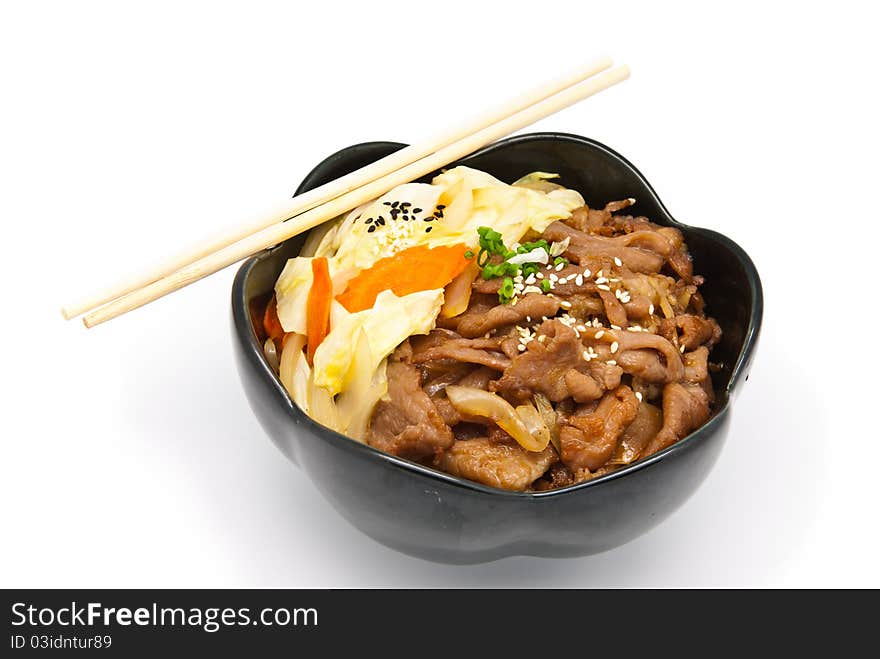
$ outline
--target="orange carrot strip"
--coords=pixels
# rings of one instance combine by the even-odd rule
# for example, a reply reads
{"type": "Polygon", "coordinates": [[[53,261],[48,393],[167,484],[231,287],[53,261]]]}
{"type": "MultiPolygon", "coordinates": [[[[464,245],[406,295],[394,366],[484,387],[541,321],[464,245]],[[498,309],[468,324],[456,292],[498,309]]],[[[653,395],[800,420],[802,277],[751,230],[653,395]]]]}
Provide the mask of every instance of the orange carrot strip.
{"type": "Polygon", "coordinates": [[[316,257],[312,261],[313,282],[307,298],[306,316],[307,338],[308,349],[307,354],[309,364],[313,362],[315,351],[327,335],[329,331],[329,324],[330,308],[332,300],[332,283],[330,277],[327,259],[323,257],[316,257]]]}
{"type": "Polygon", "coordinates": [[[349,281],[347,289],[336,298],[348,311],[353,313],[371,308],[374,304],[378,294],[385,290],[391,290],[397,297],[420,291],[444,287],[466,268],[473,258],[464,257],[469,248],[464,243],[430,248],[426,245],[418,245],[404,250],[392,256],[381,259],[349,281]]]}
{"type": "Polygon", "coordinates": [[[279,339],[283,336],[284,332],[283,328],[277,315],[277,301],[275,295],[273,295],[266,307],[263,318],[263,326],[266,336],[275,340],[279,339]]]}

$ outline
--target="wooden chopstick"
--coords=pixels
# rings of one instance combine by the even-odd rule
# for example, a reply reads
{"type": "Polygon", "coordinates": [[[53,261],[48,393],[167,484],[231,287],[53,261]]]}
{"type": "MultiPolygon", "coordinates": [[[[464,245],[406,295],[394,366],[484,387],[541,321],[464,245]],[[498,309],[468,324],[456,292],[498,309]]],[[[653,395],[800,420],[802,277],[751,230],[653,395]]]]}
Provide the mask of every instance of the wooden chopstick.
{"type": "Polygon", "coordinates": [[[271,225],[237,242],[202,258],[161,279],[127,294],[84,316],[83,321],[86,327],[92,327],[140,307],[237,262],[259,251],[273,246],[382,195],[396,186],[414,180],[469,154],[474,151],[628,78],[629,70],[627,66],[621,65],[563,90],[468,136],[450,144],[429,155],[354,190],[345,193],[286,222],[271,225]]]}
{"type": "Polygon", "coordinates": [[[206,242],[146,272],[116,284],[108,289],[62,307],[62,314],[67,320],[75,317],[169,275],[176,271],[274,224],[284,221],[314,208],[330,200],[389,174],[446,146],[497,122],[507,116],[524,109],[556,93],[609,68],[612,63],[610,58],[602,57],[474,119],[420,144],[409,146],[349,174],[297,196],[280,208],[261,216],[259,220],[240,227],[206,242]]]}

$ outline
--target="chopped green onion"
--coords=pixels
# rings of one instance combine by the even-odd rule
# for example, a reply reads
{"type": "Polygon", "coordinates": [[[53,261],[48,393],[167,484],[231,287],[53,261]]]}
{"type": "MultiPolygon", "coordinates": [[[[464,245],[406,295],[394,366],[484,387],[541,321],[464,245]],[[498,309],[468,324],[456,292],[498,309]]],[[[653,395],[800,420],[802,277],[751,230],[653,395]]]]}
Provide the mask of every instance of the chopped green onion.
{"type": "Polygon", "coordinates": [[[521,273],[523,277],[527,277],[532,274],[536,274],[540,270],[541,264],[537,263],[524,263],[521,267],[521,273]]]}
{"type": "Polygon", "coordinates": [[[503,305],[511,301],[514,295],[514,288],[513,279],[510,277],[505,277],[498,293],[499,300],[503,305]]]}
{"type": "Polygon", "coordinates": [[[479,244],[482,250],[485,250],[491,254],[499,254],[504,255],[507,251],[504,245],[502,234],[486,226],[482,226],[477,229],[479,237],[479,244]]]}
{"type": "Polygon", "coordinates": [[[544,239],[536,240],[538,241],[523,244],[517,249],[517,253],[526,253],[531,251],[537,248],[542,248],[549,252],[549,246],[548,242],[544,239]]]}
{"type": "Polygon", "coordinates": [[[565,258],[561,256],[559,256],[554,259],[553,265],[557,266],[561,264],[566,265],[568,265],[569,261],[565,258]]]}
{"type": "Polygon", "coordinates": [[[548,279],[545,279],[541,280],[540,285],[541,290],[545,293],[549,293],[551,289],[551,284],[549,280],[548,279]]]}
{"type": "Polygon", "coordinates": [[[474,257],[474,253],[472,250],[468,250],[464,253],[464,257],[467,259],[471,259],[474,257]]]}

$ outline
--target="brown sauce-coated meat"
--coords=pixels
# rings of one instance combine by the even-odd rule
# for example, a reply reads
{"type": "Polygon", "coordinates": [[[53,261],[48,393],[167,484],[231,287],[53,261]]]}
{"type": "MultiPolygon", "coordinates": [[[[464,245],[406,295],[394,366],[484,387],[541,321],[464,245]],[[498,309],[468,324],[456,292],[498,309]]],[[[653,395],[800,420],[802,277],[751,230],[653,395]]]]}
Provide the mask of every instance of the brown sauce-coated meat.
{"type": "Polygon", "coordinates": [[[523,491],[546,472],[549,466],[557,460],[556,452],[550,445],[543,452],[531,452],[524,449],[511,438],[499,441],[485,437],[456,441],[452,448],[442,453],[438,460],[438,466],[446,472],[498,488],[512,490],[523,491]]]}
{"type": "Polygon", "coordinates": [[[550,243],[568,240],[567,265],[540,268],[541,276],[522,284],[515,303],[498,303],[501,278],[475,279],[468,308],[457,317],[437,319],[437,329],[403,342],[387,361],[388,394],[374,409],[367,442],[380,449],[434,466],[454,475],[503,489],[539,491],[567,486],[605,474],[672,445],[709,419],[714,396],[709,369],[710,351],[722,337],[718,323],[704,314],[704,301],[681,230],[658,225],[643,217],[617,213],[634,203],[627,199],[608,203],[603,209],[577,208],[567,220],[552,222],[540,236],[529,234],[523,242],[543,238],[550,243]],[[532,405],[541,413],[559,446],[528,452],[486,416],[459,413],[446,396],[445,387],[453,384],[496,393],[512,405],[532,405]],[[546,293],[522,292],[522,287],[539,281],[553,282],[546,293]]]}
{"type": "Polygon", "coordinates": [[[543,394],[552,401],[559,402],[570,395],[565,382],[565,373],[583,363],[582,352],[583,348],[574,330],[559,321],[545,321],[537,331],[548,338],[544,341],[535,340],[529,343],[527,349],[514,359],[499,379],[491,385],[490,389],[513,401],[518,402],[528,400],[537,392],[543,394]]]}
{"type": "Polygon", "coordinates": [[[423,351],[414,353],[412,359],[413,363],[425,363],[434,361],[447,360],[483,365],[501,371],[505,370],[510,364],[510,359],[500,351],[500,344],[496,341],[491,343],[487,340],[460,339],[451,339],[442,344],[423,351]],[[493,347],[497,350],[489,349],[493,347]]]}
{"type": "Polygon", "coordinates": [[[457,329],[458,333],[465,337],[471,338],[484,336],[485,334],[502,327],[511,326],[523,321],[528,317],[537,319],[546,316],[550,317],[555,315],[560,307],[560,301],[545,295],[530,293],[519,300],[516,305],[497,305],[485,313],[470,315],[466,314],[458,324],[457,329]]]}
{"type": "Polygon", "coordinates": [[[678,314],[673,318],[661,320],[657,331],[663,336],[677,345],[683,345],[686,350],[693,350],[704,344],[710,348],[715,345],[720,338],[722,332],[716,321],[710,318],[702,318],[692,314],[678,314]]]}
{"type": "Polygon", "coordinates": [[[609,465],[622,465],[629,464],[641,457],[645,449],[661,429],[663,416],[661,410],[656,406],[642,401],[639,407],[635,418],[623,433],[613,455],[608,462],[609,465]]]}
{"type": "Polygon", "coordinates": [[[640,403],[630,388],[626,386],[620,386],[614,391],[606,394],[593,412],[583,415],[574,415],[560,431],[561,457],[563,463],[573,471],[584,469],[592,471],[604,465],[611,457],[617,447],[618,441],[623,433],[636,417],[640,403]]]}
{"type": "Polygon", "coordinates": [[[392,361],[387,364],[388,390],[388,400],[380,400],[372,414],[367,442],[372,446],[393,454],[415,460],[432,456],[453,445],[454,438],[452,432],[430,398],[421,388],[419,369],[404,361],[392,361]]]}
{"type": "Polygon", "coordinates": [[[693,430],[703,424],[709,418],[709,402],[707,394],[699,385],[691,384],[670,383],[665,386],[663,393],[663,425],[659,432],[646,448],[644,453],[645,457],[666,448],[685,436],[693,430]]]}
{"type": "Polygon", "coordinates": [[[549,241],[560,242],[569,238],[569,247],[565,254],[580,265],[598,257],[619,258],[626,267],[634,272],[655,273],[660,271],[672,249],[668,241],[655,232],[640,232],[636,234],[630,234],[617,238],[612,238],[590,235],[572,228],[558,220],[549,225],[543,235],[549,241]],[[665,247],[661,253],[642,246],[642,238],[646,239],[652,248],[665,247]]]}

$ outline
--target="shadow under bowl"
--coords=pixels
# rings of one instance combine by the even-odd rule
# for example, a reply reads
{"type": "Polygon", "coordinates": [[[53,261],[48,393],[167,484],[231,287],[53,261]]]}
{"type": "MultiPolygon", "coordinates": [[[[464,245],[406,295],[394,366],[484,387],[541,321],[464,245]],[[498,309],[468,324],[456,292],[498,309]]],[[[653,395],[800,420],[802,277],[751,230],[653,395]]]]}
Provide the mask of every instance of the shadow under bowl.
{"type": "MultiPolygon", "coordinates": [[[[321,493],[342,516],[367,535],[392,548],[421,558],[448,563],[478,563],[515,555],[558,557],[588,555],[617,547],[641,535],[670,515],[693,493],[712,468],[726,439],[735,389],[746,378],[757,341],[763,309],[761,281],[751,260],[736,243],[716,232],[679,223],[671,216],[649,184],[631,163],[609,148],[586,137],[557,133],[540,133],[517,136],[495,143],[455,163],[481,169],[505,181],[512,181],[531,171],[559,172],[562,185],[580,191],[590,206],[603,206],[607,201],[631,197],[638,200],[632,211],[659,224],[675,226],[683,232],[697,271],[707,279],[701,290],[707,302],[707,312],[721,324],[723,337],[711,356],[724,367],[712,376],[717,396],[714,415],[705,425],[667,449],[610,474],[577,485],[539,493],[508,492],[456,477],[355,442],[313,421],[295,405],[264,358],[258,334],[262,310],[287,259],[297,256],[306,237],[299,236],[249,258],[238,271],[232,289],[232,326],[238,370],[251,407],[268,435],[284,454],[303,469],[321,493]]],[[[300,185],[297,194],[326,183],[404,147],[403,143],[371,142],[345,148],[318,164],[300,185]]]]}

